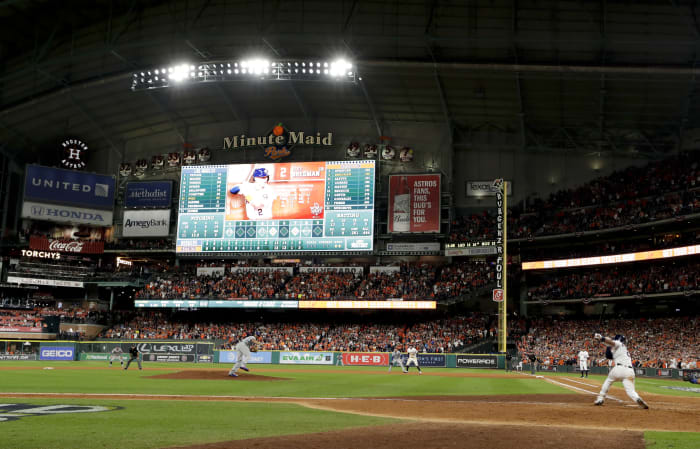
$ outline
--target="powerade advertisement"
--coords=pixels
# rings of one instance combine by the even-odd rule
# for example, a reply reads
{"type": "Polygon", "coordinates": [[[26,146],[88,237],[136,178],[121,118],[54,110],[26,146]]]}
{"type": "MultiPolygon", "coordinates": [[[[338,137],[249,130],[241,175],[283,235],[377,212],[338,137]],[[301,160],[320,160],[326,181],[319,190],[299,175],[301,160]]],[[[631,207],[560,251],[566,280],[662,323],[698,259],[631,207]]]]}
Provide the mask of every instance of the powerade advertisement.
{"type": "Polygon", "coordinates": [[[333,352],[280,352],[280,364],[300,364],[323,365],[333,365],[333,352]]]}
{"type": "Polygon", "coordinates": [[[40,348],[40,360],[66,361],[70,361],[74,360],[74,347],[42,346],[40,348]]]}
{"type": "Polygon", "coordinates": [[[493,369],[497,368],[497,355],[465,354],[458,354],[456,357],[456,366],[459,368],[482,368],[493,369]]]}
{"type": "Polygon", "coordinates": [[[149,182],[130,182],[126,184],[124,196],[124,204],[126,208],[170,208],[172,195],[172,181],[151,181],[149,182]]]}
{"type": "Polygon", "coordinates": [[[116,180],[114,176],[95,174],[35,165],[26,165],[26,171],[24,197],[25,201],[33,201],[42,203],[59,204],[93,209],[112,210],[114,205],[116,180]]]}
{"type": "MultiPolygon", "coordinates": [[[[248,363],[259,364],[268,364],[272,363],[271,359],[272,353],[260,351],[260,352],[251,353],[251,357],[249,358],[248,363]]],[[[219,351],[219,363],[237,363],[237,351],[219,351]]]]}

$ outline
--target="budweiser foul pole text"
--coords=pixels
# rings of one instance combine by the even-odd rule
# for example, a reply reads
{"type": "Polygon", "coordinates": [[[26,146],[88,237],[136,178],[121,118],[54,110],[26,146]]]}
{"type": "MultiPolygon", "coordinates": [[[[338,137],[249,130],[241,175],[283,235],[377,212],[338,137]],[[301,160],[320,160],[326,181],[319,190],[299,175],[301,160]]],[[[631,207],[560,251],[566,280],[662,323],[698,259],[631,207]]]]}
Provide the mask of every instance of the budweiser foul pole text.
{"type": "Polygon", "coordinates": [[[51,251],[67,253],[100,254],[104,252],[104,242],[102,241],[65,240],[48,239],[43,237],[35,236],[30,236],[30,249],[36,250],[51,251]]]}
{"type": "Polygon", "coordinates": [[[423,175],[391,175],[389,181],[389,204],[388,231],[394,233],[440,233],[440,174],[425,174],[423,175]]]}
{"type": "Polygon", "coordinates": [[[502,179],[496,179],[493,184],[496,189],[497,215],[497,233],[496,246],[497,250],[496,279],[496,289],[493,290],[493,300],[498,302],[498,340],[499,352],[506,352],[507,324],[506,312],[507,292],[507,183],[502,179]]]}

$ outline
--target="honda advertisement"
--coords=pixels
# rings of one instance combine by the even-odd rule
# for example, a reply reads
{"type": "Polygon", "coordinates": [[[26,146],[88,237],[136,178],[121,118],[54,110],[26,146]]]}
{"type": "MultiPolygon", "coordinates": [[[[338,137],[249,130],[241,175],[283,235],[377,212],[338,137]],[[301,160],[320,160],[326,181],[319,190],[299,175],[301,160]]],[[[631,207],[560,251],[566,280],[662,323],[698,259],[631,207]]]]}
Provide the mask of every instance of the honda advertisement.
{"type": "Polygon", "coordinates": [[[170,232],[170,209],[161,209],[157,210],[124,210],[123,217],[123,225],[122,236],[127,237],[149,237],[168,236],[170,232]]]}
{"type": "Polygon", "coordinates": [[[74,360],[74,356],[75,352],[73,347],[44,346],[40,346],[40,360],[66,361],[70,361],[74,360]]]}
{"type": "Polygon", "coordinates": [[[113,212],[110,210],[102,210],[90,209],[29,201],[25,200],[22,206],[22,217],[37,220],[65,223],[93,225],[98,226],[111,226],[113,222],[113,212]]]}
{"type": "Polygon", "coordinates": [[[114,198],[116,181],[114,176],[80,172],[36,165],[27,165],[26,172],[24,197],[25,201],[73,206],[88,209],[112,210],[114,205],[114,198]]]}
{"type": "Polygon", "coordinates": [[[387,366],[389,363],[389,353],[342,353],[342,361],[343,365],[350,366],[387,366]]]}
{"type": "Polygon", "coordinates": [[[458,354],[456,357],[456,366],[459,368],[485,368],[494,369],[498,367],[497,359],[497,355],[488,355],[476,354],[472,355],[466,354],[458,354]]]}
{"type": "Polygon", "coordinates": [[[171,206],[173,182],[169,181],[132,182],[126,184],[124,196],[124,204],[126,208],[168,208],[171,206]]]}
{"type": "Polygon", "coordinates": [[[333,353],[329,352],[280,352],[280,364],[300,364],[323,365],[333,365],[333,353]]]}
{"type": "MultiPolygon", "coordinates": [[[[417,356],[418,362],[421,367],[446,367],[446,356],[443,354],[430,354],[418,353],[417,356]]],[[[408,359],[408,355],[403,353],[401,357],[405,366],[408,359]]]]}
{"type": "MultiPolygon", "coordinates": [[[[272,353],[268,351],[265,352],[261,351],[251,353],[248,363],[264,364],[268,364],[272,363],[272,353]]],[[[236,363],[238,358],[237,355],[237,351],[219,351],[219,363],[236,363]]]]}
{"type": "Polygon", "coordinates": [[[91,241],[68,239],[70,240],[49,239],[45,237],[35,236],[30,236],[29,248],[33,250],[47,251],[63,253],[97,254],[102,254],[104,251],[104,241],[91,241]]]}

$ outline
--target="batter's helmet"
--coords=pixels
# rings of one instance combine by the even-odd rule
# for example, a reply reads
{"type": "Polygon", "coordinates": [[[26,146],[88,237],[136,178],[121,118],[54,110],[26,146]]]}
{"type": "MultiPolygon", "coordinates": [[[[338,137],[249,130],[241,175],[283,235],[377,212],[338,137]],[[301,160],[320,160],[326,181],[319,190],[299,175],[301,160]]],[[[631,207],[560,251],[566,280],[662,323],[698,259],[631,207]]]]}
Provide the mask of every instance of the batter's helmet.
{"type": "Polygon", "coordinates": [[[620,334],[618,334],[612,339],[614,340],[622,342],[620,343],[625,343],[626,340],[624,336],[620,334]]]}
{"type": "Polygon", "coordinates": [[[258,178],[269,177],[269,174],[266,168],[257,168],[259,169],[255,169],[253,175],[254,178],[258,178]]]}

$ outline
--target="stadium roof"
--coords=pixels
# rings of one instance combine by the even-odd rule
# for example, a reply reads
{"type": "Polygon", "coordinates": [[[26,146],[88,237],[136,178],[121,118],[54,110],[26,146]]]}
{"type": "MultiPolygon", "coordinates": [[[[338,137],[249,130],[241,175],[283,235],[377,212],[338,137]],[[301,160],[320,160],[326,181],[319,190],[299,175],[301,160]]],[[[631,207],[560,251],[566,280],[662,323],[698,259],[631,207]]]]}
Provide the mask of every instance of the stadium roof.
{"type": "Polygon", "coordinates": [[[346,118],[371,121],[379,136],[387,122],[442,122],[452,130],[455,147],[487,144],[481,137],[493,133],[523,150],[556,149],[563,151],[632,153],[656,157],[678,149],[680,137],[700,120],[697,77],[700,30],[694,1],[539,1],[533,0],[397,1],[359,0],[239,1],[207,0],[171,1],[90,1],[8,0],[0,2],[0,150],[18,160],[30,160],[65,135],[80,136],[94,147],[109,147],[121,152],[126,141],[150,134],[173,131],[185,142],[188,127],[207,123],[239,121],[244,123],[257,117],[346,118]],[[341,85],[315,82],[227,82],[136,92],[130,90],[132,72],[179,61],[198,62],[252,55],[292,58],[332,58],[342,54],[356,62],[361,82],[341,85]]]}

